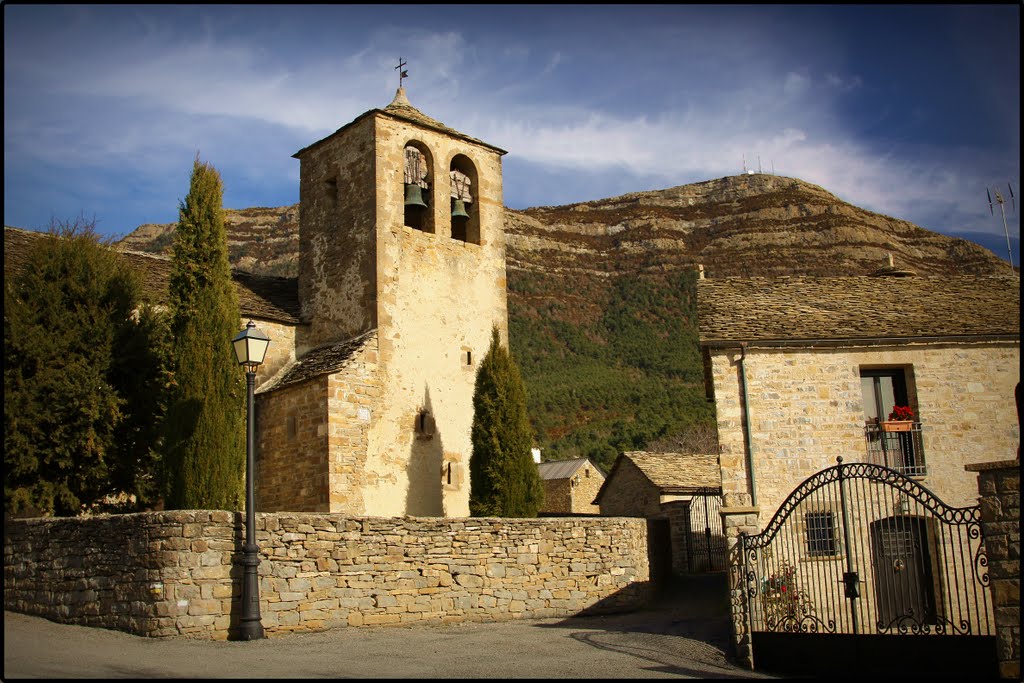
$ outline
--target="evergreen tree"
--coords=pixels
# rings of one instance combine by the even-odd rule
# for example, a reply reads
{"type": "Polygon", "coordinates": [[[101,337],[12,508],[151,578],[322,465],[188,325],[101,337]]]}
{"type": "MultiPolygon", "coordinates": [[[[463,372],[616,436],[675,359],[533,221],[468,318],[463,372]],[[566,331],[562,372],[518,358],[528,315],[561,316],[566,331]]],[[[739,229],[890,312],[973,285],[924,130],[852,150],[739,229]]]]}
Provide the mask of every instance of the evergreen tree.
{"type": "Polygon", "coordinates": [[[74,515],[86,511],[126,511],[143,509],[153,503],[157,493],[158,441],[164,393],[163,317],[142,302],[141,281],[127,262],[96,234],[94,225],[81,219],[71,223],[53,223],[48,237],[38,239],[22,268],[4,281],[4,465],[5,510],[13,514],[74,515]]]}
{"type": "Polygon", "coordinates": [[[237,293],[232,283],[222,205],[222,183],[218,172],[209,164],[200,162],[197,155],[192,172],[189,192],[181,206],[174,240],[170,286],[172,349],[172,398],[165,423],[165,502],[167,509],[238,509],[242,506],[245,463],[244,373],[239,369],[231,343],[239,328],[240,315],[237,293]]]}
{"type": "Polygon", "coordinates": [[[501,345],[498,330],[494,327],[489,349],[478,370],[473,398],[474,412],[471,435],[472,451],[470,462],[470,512],[474,516],[535,517],[543,502],[544,493],[537,468],[531,456],[532,435],[526,409],[526,393],[519,370],[508,350],[501,345]]]}

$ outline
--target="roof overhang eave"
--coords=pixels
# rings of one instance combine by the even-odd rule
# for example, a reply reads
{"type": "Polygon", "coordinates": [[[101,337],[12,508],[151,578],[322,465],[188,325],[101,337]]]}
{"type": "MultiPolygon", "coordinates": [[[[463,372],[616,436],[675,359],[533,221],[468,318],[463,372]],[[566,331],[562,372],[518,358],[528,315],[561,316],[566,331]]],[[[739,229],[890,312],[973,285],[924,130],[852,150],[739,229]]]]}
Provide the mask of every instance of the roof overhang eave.
{"type": "Polygon", "coordinates": [[[945,335],[888,337],[797,339],[700,339],[700,347],[710,349],[748,348],[819,347],[876,346],[946,343],[1020,343],[1020,333],[1006,333],[1002,334],[945,335]]]}

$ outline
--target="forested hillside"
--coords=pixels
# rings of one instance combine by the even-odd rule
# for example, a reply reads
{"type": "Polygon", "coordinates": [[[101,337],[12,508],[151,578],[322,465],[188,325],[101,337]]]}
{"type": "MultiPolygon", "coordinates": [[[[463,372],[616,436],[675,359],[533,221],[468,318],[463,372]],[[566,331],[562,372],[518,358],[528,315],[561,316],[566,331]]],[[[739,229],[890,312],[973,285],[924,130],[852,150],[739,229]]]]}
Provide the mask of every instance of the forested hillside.
{"type": "MultiPolygon", "coordinates": [[[[847,204],[821,187],[796,179],[764,174],[748,174],[570,205],[505,211],[508,300],[511,349],[523,372],[531,421],[546,460],[588,455],[606,470],[619,451],[650,448],[652,444],[693,440],[689,436],[712,434],[713,406],[705,400],[696,326],[694,285],[698,266],[703,266],[708,277],[800,275],[864,275],[884,265],[891,253],[898,267],[924,274],[1005,272],[1007,264],[979,245],[847,204]]],[[[298,258],[298,205],[226,211],[229,251],[233,266],[256,273],[295,276],[298,258]]],[[[157,252],[168,249],[170,225],[144,225],[123,240],[122,248],[157,252]]]]}

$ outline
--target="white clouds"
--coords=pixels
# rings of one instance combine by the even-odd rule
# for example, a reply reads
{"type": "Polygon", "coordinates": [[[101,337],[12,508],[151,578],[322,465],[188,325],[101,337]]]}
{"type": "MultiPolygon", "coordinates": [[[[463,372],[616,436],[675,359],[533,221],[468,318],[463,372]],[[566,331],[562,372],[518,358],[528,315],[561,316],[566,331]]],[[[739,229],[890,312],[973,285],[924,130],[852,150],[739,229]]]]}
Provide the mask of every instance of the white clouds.
{"type": "Polygon", "coordinates": [[[799,96],[805,93],[810,88],[810,79],[805,75],[791,72],[786,74],[782,87],[782,90],[785,95],[792,97],[799,96]]]}
{"type": "Polygon", "coordinates": [[[857,75],[850,77],[843,77],[834,73],[827,73],[824,78],[826,85],[840,92],[845,93],[851,92],[860,88],[863,84],[862,78],[857,75]]]}
{"type": "MultiPolygon", "coordinates": [[[[174,23],[171,9],[133,8],[116,32],[90,23],[90,13],[77,12],[64,30],[47,21],[43,51],[30,51],[32,39],[5,47],[5,144],[19,162],[116,174],[126,170],[153,180],[185,168],[197,149],[241,185],[248,182],[259,190],[274,182],[296,194],[294,151],[345,124],[369,108],[386,106],[399,81],[394,69],[399,55],[409,63],[408,96],[425,114],[510,151],[510,157],[567,180],[545,184],[539,205],[567,202],[559,189],[582,177],[613,173],[627,192],[631,181],[667,186],[739,173],[744,163],[808,180],[856,204],[939,229],[958,226],[921,223],[922,206],[945,208],[942,220],[966,220],[956,207],[984,188],[976,170],[985,164],[984,151],[947,151],[941,142],[912,147],[863,138],[842,116],[845,105],[877,89],[877,84],[823,56],[824,35],[808,54],[759,25],[725,25],[709,20],[645,27],[625,43],[615,22],[574,35],[550,32],[545,40],[536,30],[458,21],[431,25],[398,11],[390,23],[375,23],[348,9],[336,10],[340,34],[333,42],[293,40],[317,32],[306,26],[263,27],[258,40],[243,20],[250,14],[202,15],[200,21],[174,23]]],[[[914,110],[882,98],[861,110],[874,113],[890,106],[906,121],[914,110]]],[[[281,17],[324,21],[315,7],[281,17]]]]}

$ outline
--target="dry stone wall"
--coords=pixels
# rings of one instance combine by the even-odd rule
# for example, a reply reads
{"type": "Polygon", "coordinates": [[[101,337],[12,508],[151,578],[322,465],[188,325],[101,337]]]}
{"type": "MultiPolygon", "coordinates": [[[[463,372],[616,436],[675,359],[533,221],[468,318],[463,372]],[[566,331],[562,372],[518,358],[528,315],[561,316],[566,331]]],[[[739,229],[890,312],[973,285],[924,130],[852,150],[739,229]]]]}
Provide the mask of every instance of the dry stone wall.
{"type": "MultiPolygon", "coordinates": [[[[615,611],[641,606],[650,595],[646,524],[642,519],[608,518],[477,519],[473,518],[354,518],[335,514],[261,513],[256,517],[262,622],[269,637],[293,631],[313,631],[350,626],[501,620],[569,616],[584,611],[615,611]]],[[[4,608],[64,622],[118,629],[145,636],[224,639],[239,610],[240,572],[231,562],[240,553],[244,535],[243,514],[223,511],[171,511],[88,518],[11,520],[5,522],[4,563],[4,608]]]]}

